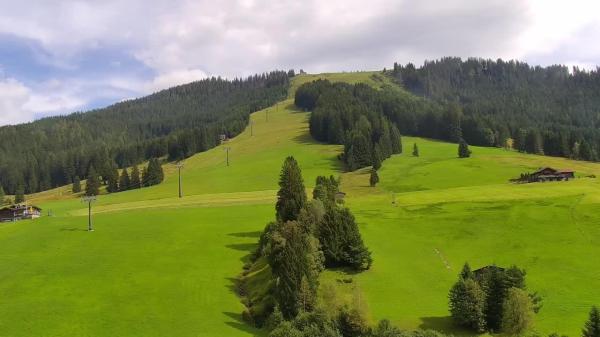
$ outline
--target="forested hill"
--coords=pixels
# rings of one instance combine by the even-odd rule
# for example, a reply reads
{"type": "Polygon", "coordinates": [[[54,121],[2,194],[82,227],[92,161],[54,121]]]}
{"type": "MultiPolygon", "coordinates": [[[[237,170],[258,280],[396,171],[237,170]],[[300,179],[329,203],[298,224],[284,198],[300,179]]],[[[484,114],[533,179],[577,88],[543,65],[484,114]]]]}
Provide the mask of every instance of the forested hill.
{"type": "Polygon", "coordinates": [[[230,80],[212,78],[168,89],[145,97],[116,104],[109,107],[84,113],[76,113],[66,116],[46,118],[28,124],[0,127],[0,184],[8,194],[12,194],[21,189],[27,194],[70,183],[75,176],[84,178],[92,165],[101,175],[114,170],[114,166],[125,167],[150,158],[167,156],[172,160],[180,159],[216,146],[222,133],[232,138],[245,128],[249,119],[249,114],[269,106],[285,97],[293,71],[287,72],[278,71],[242,79],[230,80]]]}
{"type": "MultiPolygon", "coordinates": [[[[600,70],[584,71],[574,67],[571,72],[566,66],[555,65],[547,67],[531,66],[524,62],[476,59],[445,58],[435,61],[426,62],[418,69],[412,64],[403,65],[395,64],[392,70],[386,71],[408,90],[442,105],[453,102],[458,104],[462,135],[469,144],[489,146],[504,146],[507,138],[514,139],[516,148],[522,151],[594,161],[599,159],[600,143],[600,70]]],[[[435,120],[440,115],[430,114],[431,119],[435,120]]],[[[420,134],[419,130],[411,130],[411,133],[420,134]]]]}

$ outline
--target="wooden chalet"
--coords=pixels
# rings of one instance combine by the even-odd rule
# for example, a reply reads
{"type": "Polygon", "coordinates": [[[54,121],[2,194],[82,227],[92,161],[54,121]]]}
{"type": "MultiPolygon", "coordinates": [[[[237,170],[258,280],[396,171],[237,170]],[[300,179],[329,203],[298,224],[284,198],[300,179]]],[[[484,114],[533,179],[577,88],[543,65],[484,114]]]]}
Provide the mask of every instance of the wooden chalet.
{"type": "Polygon", "coordinates": [[[27,219],[31,219],[40,218],[42,209],[36,206],[30,205],[11,205],[11,206],[0,208],[0,222],[9,222],[27,219]]]}
{"type": "Polygon", "coordinates": [[[530,179],[535,182],[556,181],[560,181],[564,180],[567,181],[574,178],[574,171],[567,169],[563,170],[559,170],[549,167],[544,167],[530,174],[530,179]]]}

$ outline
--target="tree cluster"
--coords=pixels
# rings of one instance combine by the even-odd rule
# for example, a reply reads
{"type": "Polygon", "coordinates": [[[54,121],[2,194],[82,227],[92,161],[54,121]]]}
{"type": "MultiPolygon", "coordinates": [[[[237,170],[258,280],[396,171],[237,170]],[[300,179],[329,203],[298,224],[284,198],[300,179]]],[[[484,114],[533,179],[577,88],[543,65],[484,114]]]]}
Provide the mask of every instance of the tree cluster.
{"type": "Polygon", "coordinates": [[[458,280],[451,289],[449,295],[450,312],[454,321],[459,325],[473,330],[479,333],[487,331],[494,332],[505,332],[513,334],[518,334],[528,329],[532,324],[534,315],[541,307],[541,300],[537,294],[527,294],[525,284],[525,272],[515,266],[505,269],[494,266],[489,266],[473,274],[468,264],[465,264],[458,280]]]}
{"type": "Polygon", "coordinates": [[[300,169],[294,157],[287,157],[283,165],[280,177],[278,199],[276,206],[276,221],[268,224],[261,235],[254,261],[265,258],[269,265],[273,280],[273,285],[269,295],[273,297],[268,308],[263,308],[261,313],[251,307],[249,315],[255,323],[262,325],[270,313],[274,310],[287,320],[292,320],[302,313],[312,312],[316,305],[319,273],[326,267],[346,267],[355,270],[369,269],[372,262],[370,253],[365,246],[354,218],[348,209],[340,206],[336,199],[336,195],[339,191],[339,181],[332,177],[318,177],[313,192],[313,199],[308,201],[300,169]]]}
{"type": "Polygon", "coordinates": [[[268,337],[445,337],[447,336],[437,331],[429,330],[422,330],[410,331],[402,330],[392,324],[387,320],[381,320],[375,327],[369,327],[362,317],[356,315],[356,313],[345,309],[341,311],[339,315],[331,318],[324,310],[318,309],[312,312],[302,312],[298,316],[291,320],[285,320],[278,312],[274,312],[270,319],[270,324],[273,328],[268,337]]]}
{"type": "Polygon", "coordinates": [[[269,106],[285,97],[289,84],[288,72],[277,71],[241,79],[228,80],[220,78],[211,78],[164,90],[148,96],[115,104],[106,108],[63,116],[46,118],[27,124],[0,127],[0,184],[8,194],[15,194],[20,185],[27,194],[73,183],[76,177],[83,179],[88,176],[92,166],[105,184],[115,168],[125,168],[152,158],[167,157],[171,160],[178,160],[218,145],[220,135],[232,137],[240,133],[248,123],[250,114],[269,106]]]}
{"type": "Polygon", "coordinates": [[[452,140],[447,132],[454,128],[454,136],[460,135],[471,145],[505,147],[510,139],[514,148],[523,152],[565,157],[597,162],[600,148],[600,94],[600,74],[598,70],[584,71],[574,67],[571,72],[566,66],[555,65],[546,67],[532,66],[522,62],[471,58],[465,60],[448,56],[439,60],[425,62],[423,66],[417,68],[412,64],[402,65],[395,63],[393,69],[386,72],[414,94],[426,98],[426,102],[414,101],[415,107],[412,112],[404,110],[398,125],[403,134],[418,135],[432,138],[452,140]],[[456,110],[449,114],[449,110],[456,110]]]}
{"type": "Polygon", "coordinates": [[[334,144],[344,144],[343,158],[349,169],[354,170],[379,163],[393,154],[402,153],[402,147],[400,131],[395,123],[390,122],[389,116],[385,113],[389,108],[382,102],[387,101],[389,92],[376,90],[364,84],[332,83],[326,80],[319,80],[300,86],[296,92],[295,103],[300,108],[313,111],[310,118],[310,133],[317,140],[334,144]]]}

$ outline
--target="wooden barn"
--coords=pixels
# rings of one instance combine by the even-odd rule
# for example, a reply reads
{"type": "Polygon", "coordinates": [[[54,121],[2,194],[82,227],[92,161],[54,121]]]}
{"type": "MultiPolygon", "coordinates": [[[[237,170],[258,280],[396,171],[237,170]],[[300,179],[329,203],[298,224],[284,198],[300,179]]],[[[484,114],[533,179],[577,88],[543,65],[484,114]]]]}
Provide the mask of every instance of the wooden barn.
{"type": "Polygon", "coordinates": [[[41,217],[41,208],[31,205],[12,205],[0,209],[0,222],[9,222],[27,219],[33,219],[41,217]]]}
{"type": "Polygon", "coordinates": [[[574,171],[566,169],[564,170],[559,170],[549,167],[545,167],[531,173],[531,180],[536,182],[555,181],[560,181],[565,180],[567,181],[574,178],[574,171]]]}

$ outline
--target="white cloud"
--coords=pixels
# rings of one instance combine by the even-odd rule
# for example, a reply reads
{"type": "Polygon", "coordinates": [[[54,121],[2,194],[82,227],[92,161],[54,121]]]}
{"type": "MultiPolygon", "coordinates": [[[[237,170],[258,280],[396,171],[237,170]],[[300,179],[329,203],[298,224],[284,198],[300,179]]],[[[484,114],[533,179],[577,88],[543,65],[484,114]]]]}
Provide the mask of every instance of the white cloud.
{"type": "MultiPolygon", "coordinates": [[[[407,0],[334,0],[325,2],[317,0],[235,0],[221,1],[195,0],[156,0],[151,3],[141,0],[77,1],[73,0],[20,2],[0,0],[0,34],[8,34],[37,41],[45,52],[38,58],[46,64],[77,71],[77,56],[85,51],[115,48],[138,60],[154,72],[154,78],[143,78],[132,75],[107,74],[102,78],[80,78],[79,88],[102,87],[96,94],[112,97],[121,90],[121,98],[141,95],[208,76],[242,76],[275,69],[302,68],[311,72],[388,68],[394,61],[419,63],[424,60],[448,56],[470,56],[515,58],[541,64],[570,63],[592,67],[600,58],[597,42],[600,38],[600,3],[594,0],[574,0],[568,3],[557,0],[491,0],[487,1],[449,0],[441,2],[436,0],[411,1],[407,0]]],[[[30,100],[35,109],[73,106],[95,98],[91,94],[61,86],[62,94],[36,86],[27,90],[40,98],[30,100]],[[53,98],[41,96],[54,94],[53,98]]],[[[112,60],[111,64],[119,65],[119,60],[112,60]]]]}
{"type": "Polygon", "coordinates": [[[74,94],[61,89],[62,84],[56,80],[52,80],[42,84],[38,90],[34,90],[14,78],[9,78],[4,80],[0,80],[0,125],[21,123],[31,121],[36,118],[46,114],[59,113],[66,111],[72,111],[83,106],[85,101],[79,98],[74,94]]]}
{"type": "Polygon", "coordinates": [[[184,83],[188,83],[200,80],[207,77],[206,73],[201,70],[197,69],[190,69],[188,70],[176,70],[168,73],[162,74],[154,78],[151,82],[146,84],[145,89],[146,92],[156,92],[160,90],[178,85],[184,83]]]}
{"type": "Polygon", "coordinates": [[[13,79],[7,79],[0,81],[0,125],[7,124],[12,124],[31,120],[34,116],[34,112],[24,107],[29,102],[30,94],[30,90],[21,83],[13,79]]]}

